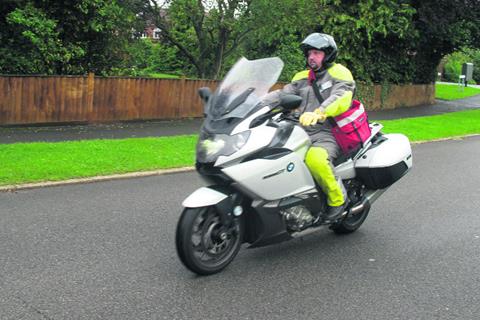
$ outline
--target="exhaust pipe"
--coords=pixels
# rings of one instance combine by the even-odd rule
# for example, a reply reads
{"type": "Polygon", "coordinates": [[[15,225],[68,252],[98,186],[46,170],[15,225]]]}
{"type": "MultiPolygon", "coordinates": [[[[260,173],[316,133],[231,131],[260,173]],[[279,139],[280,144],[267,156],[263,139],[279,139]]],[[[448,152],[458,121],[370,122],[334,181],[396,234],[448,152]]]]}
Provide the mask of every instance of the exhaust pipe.
{"type": "Polygon", "coordinates": [[[367,191],[365,196],[363,200],[357,205],[353,207],[348,211],[348,215],[353,215],[357,214],[366,209],[369,209],[371,205],[372,204],[389,188],[384,188],[386,189],[371,190],[367,191]]]}
{"type": "MultiPolygon", "coordinates": [[[[368,190],[365,195],[362,201],[357,205],[353,207],[348,211],[346,210],[339,219],[344,217],[353,215],[357,214],[366,209],[370,209],[371,204],[373,204],[388,188],[383,189],[373,190],[368,190]]],[[[299,238],[314,232],[320,227],[326,224],[322,223],[312,227],[292,234],[292,238],[299,238]]],[[[331,223],[326,223],[328,226],[331,223]]]]}

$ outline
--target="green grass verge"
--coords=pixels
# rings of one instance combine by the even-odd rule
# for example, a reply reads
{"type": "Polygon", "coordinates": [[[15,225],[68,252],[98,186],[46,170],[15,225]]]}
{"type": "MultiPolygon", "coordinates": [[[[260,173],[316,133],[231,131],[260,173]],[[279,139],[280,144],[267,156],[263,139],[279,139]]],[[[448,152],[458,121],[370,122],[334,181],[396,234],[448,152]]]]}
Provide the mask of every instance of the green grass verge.
{"type": "Polygon", "coordinates": [[[148,73],[147,76],[151,78],[168,79],[179,79],[180,77],[181,76],[169,74],[157,73],[148,73]]]}
{"type": "Polygon", "coordinates": [[[195,153],[196,135],[185,136],[154,138],[141,138],[118,140],[90,140],[53,143],[30,143],[0,144],[0,185],[45,181],[55,181],[75,178],[122,173],[188,166],[193,165],[195,153]]]}
{"type": "Polygon", "coordinates": [[[471,87],[464,87],[456,85],[442,84],[435,84],[436,91],[436,95],[435,93],[437,99],[448,100],[453,100],[465,98],[473,96],[480,94],[480,89],[471,87]]]}
{"type": "MultiPolygon", "coordinates": [[[[5,185],[44,181],[53,181],[92,176],[190,166],[194,164],[195,145],[197,140],[197,135],[154,138],[141,138],[118,140],[92,140],[51,143],[32,143],[0,144],[0,185],[5,185]]],[[[406,135],[413,141],[422,141],[480,133],[480,110],[472,110],[425,117],[378,121],[383,124],[385,133],[402,133],[406,135]]]]}
{"type": "Polygon", "coordinates": [[[409,137],[410,141],[425,141],[451,137],[461,136],[480,133],[480,110],[470,110],[443,114],[441,115],[390,120],[375,121],[384,125],[383,133],[402,133],[409,137]]]}

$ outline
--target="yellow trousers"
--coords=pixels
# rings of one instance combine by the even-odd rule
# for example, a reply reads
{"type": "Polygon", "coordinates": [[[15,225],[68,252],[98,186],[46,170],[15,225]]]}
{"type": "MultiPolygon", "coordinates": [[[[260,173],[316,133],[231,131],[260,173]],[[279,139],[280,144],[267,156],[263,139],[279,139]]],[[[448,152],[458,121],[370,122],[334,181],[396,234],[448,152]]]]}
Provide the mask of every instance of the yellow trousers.
{"type": "Polygon", "coordinates": [[[334,174],[333,169],[329,161],[328,154],[324,148],[320,147],[310,147],[306,156],[305,162],[315,180],[327,196],[327,202],[329,206],[339,206],[343,205],[345,201],[341,186],[338,183],[334,174]]]}

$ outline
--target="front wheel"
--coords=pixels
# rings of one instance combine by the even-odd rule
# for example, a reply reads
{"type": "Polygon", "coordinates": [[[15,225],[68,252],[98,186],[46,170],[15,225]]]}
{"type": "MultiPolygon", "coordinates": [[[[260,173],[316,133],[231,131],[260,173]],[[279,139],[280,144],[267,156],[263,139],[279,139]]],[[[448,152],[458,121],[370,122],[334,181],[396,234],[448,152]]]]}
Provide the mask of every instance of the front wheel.
{"type": "Polygon", "coordinates": [[[192,271],[200,275],[208,275],[216,273],[224,269],[234,258],[240,249],[244,230],[242,222],[240,218],[235,218],[231,226],[223,226],[220,215],[215,207],[211,206],[210,207],[192,208],[185,208],[178,223],[176,234],[176,246],[178,255],[183,264],[192,271]]]}

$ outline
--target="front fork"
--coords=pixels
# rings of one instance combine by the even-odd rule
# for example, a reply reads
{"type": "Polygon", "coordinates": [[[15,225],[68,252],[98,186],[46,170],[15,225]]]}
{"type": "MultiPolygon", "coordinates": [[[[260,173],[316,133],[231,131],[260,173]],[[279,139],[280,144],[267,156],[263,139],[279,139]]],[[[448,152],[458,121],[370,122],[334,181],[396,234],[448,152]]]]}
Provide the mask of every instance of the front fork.
{"type": "Polygon", "coordinates": [[[215,207],[219,213],[222,225],[229,229],[229,228],[233,227],[233,218],[241,216],[244,210],[242,206],[243,197],[237,193],[232,193],[227,197],[220,202],[215,205],[215,207]]]}

